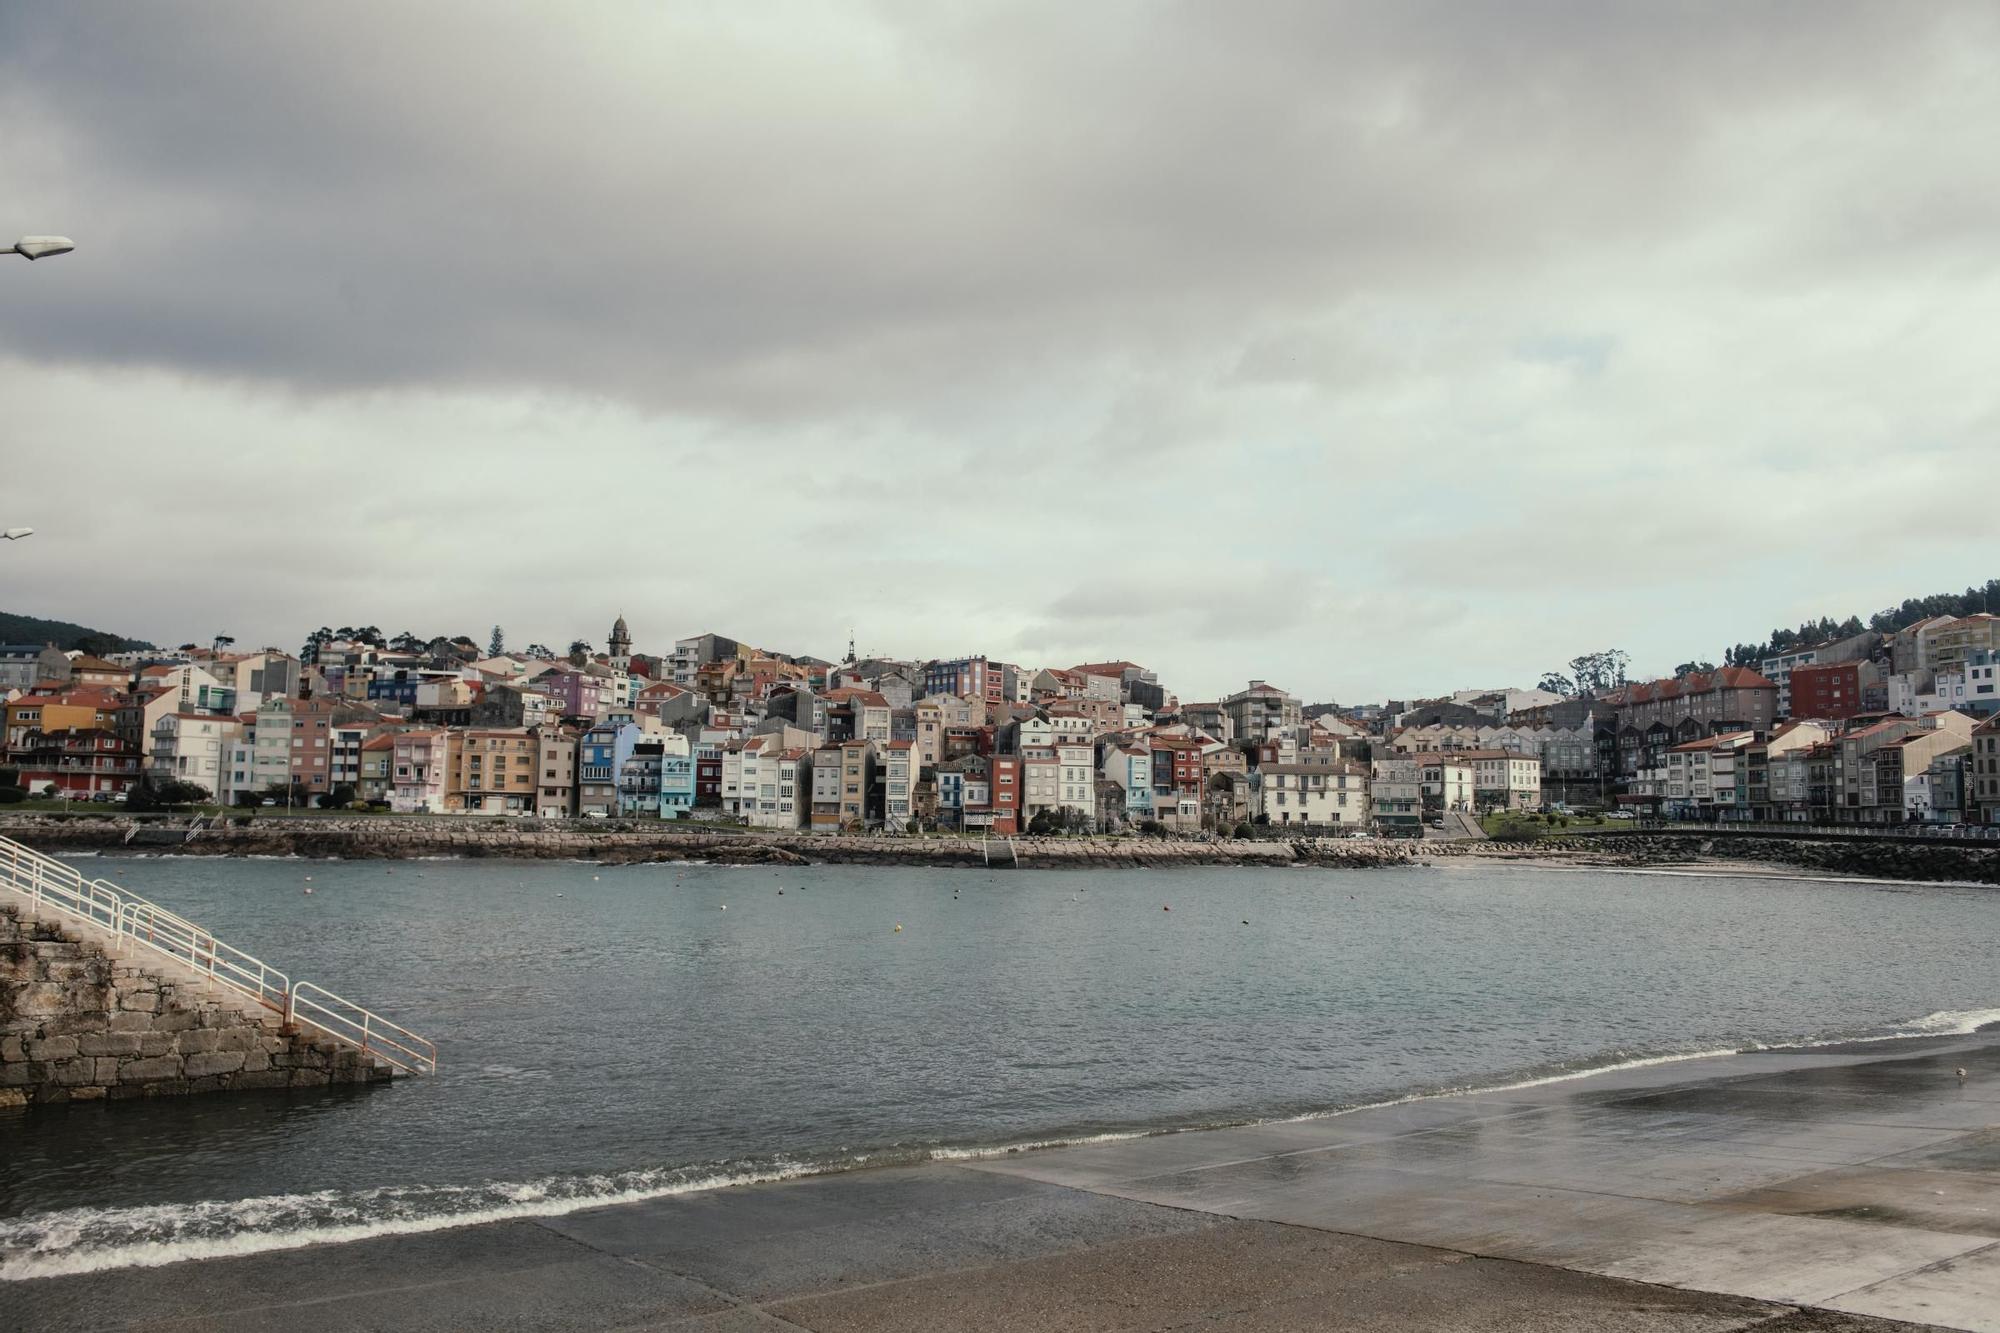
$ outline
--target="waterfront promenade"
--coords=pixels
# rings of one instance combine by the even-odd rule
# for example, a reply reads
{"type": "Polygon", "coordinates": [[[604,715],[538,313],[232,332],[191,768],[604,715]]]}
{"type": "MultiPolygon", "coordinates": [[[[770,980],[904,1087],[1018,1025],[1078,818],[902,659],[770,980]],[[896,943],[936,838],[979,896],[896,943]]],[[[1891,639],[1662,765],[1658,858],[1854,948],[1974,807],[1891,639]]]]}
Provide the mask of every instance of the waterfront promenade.
{"type": "Polygon", "coordinates": [[[2000,1331],[2000,1033],[1758,1053],[1642,1067],[1582,1079],[1412,1102],[1329,1117],[830,1176],[334,1245],[0,1285],[8,1329],[588,1329],[733,1330],[1178,1329],[1868,1330],[1890,1321],[2000,1331]]]}

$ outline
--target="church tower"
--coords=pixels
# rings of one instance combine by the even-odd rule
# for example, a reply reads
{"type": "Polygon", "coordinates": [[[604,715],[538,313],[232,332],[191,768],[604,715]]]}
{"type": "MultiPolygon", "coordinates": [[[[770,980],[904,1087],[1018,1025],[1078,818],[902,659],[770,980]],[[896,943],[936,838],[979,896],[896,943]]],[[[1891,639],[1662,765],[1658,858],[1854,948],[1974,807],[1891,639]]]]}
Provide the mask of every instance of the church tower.
{"type": "Polygon", "coordinates": [[[609,665],[614,669],[622,671],[629,668],[631,656],[631,639],[626,622],[622,614],[616,620],[611,630],[608,642],[609,665]]]}

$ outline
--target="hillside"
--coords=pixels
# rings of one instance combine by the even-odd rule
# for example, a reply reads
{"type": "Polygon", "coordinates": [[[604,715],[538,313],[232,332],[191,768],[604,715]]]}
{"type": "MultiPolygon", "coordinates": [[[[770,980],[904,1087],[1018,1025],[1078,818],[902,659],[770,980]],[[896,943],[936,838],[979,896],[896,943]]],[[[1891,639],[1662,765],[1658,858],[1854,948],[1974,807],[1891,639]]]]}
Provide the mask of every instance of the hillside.
{"type": "Polygon", "coordinates": [[[1724,663],[1755,666],[1763,659],[1797,648],[1814,645],[1870,630],[1888,634],[1935,616],[1966,616],[1981,612],[2000,612],[2000,579],[1992,579],[1983,586],[1970,586],[1961,593],[1941,593],[1919,598],[1909,598],[1897,606],[1874,612],[1865,623],[1859,615],[1851,615],[1843,622],[1828,617],[1805,622],[1796,629],[1779,627],[1762,643],[1734,645],[1725,652],[1724,663]]]}
{"type": "Polygon", "coordinates": [[[15,644],[53,643],[64,650],[76,650],[95,655],[124,651],[148,650],[156,647],[152,643],[120,636],[73,623],[10,613],[0,612],[0,643],[15,644]]]}

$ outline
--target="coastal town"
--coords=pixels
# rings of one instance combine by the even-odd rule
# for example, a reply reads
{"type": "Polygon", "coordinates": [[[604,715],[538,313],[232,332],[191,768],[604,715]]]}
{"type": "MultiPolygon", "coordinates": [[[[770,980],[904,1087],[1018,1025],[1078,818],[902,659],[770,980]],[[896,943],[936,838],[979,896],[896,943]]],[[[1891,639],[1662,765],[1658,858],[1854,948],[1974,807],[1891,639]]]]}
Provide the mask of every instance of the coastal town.
{"type": "Polygon", "coordinates": [[[787,832],[1252,834],[1273,829],[1322,836],[1471,835],[1516,815],[1553,827],[1608,820],[1929,827],[2000,822],[2000,615],[1927,615],[1893,631],[1860,630],[1720,667],[1697,662],[1664,679],[1625,680],[1623,653],[1590,654],[1532,688],[1465,689],[1446,697],[1343,706],[1311,702],[1261,678],[1222,698],[1183,699],[1151,668],[1124,659],[1035,667],[975,654],[915,661],[846,654],[839,662],[760,648],[711,632],[642,652],[622,615],[604,644],[510,651],[498,626],[485,644],[351,627],[317,629],[298,652],[239,649],[232,639],[95,654],[42,642],[0,646],[4,733],[0,804],[54,801],[148,809],[205,802],[252,812],[321,810],[551,819],[681,821],[787,832]]]}

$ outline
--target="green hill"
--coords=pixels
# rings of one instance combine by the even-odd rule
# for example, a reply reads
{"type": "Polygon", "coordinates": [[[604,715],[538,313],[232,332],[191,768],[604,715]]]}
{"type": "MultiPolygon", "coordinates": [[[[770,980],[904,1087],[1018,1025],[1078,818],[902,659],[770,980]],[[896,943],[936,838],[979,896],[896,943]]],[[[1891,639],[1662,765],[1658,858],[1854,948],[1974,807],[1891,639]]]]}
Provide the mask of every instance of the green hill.
{"type": "Polygon", "coordinates": [[[76,650],[95,656],[116,652],[151,650],[156,646],[148,641],[127,638],[73,623],[30,616],[0,612],[0,644],[33,644],[52,643],[63,650],[76,650]]]}

